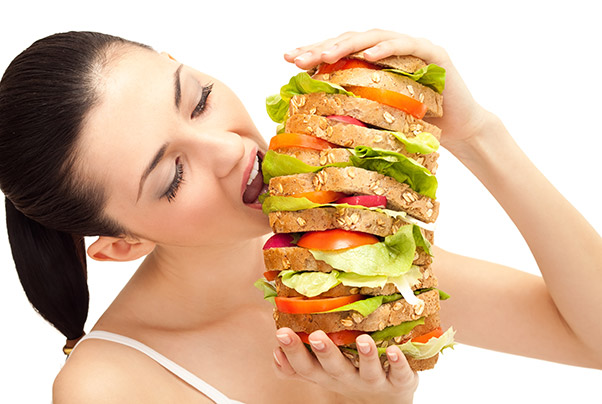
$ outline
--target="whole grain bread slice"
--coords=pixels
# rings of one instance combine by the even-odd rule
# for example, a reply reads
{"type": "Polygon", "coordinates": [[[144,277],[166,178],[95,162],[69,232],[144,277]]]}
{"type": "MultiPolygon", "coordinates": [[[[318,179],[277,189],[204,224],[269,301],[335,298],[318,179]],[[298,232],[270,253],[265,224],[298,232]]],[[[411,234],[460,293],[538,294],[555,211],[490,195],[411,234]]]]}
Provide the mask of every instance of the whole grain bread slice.
{"type": "MultiPolygon", "coordinates": [[[[311,135],[341,146],[351,148],[358,146],[364,146],[397,152],[413,159],[424,166],[432,173],[436,173],[438,153],[434,152],[429,154],[408,153],[402,141],[400,141],[390,132],[341,122],[318,115],[297,114],[290,117],[286,122],[285,131],[291,133],[297,133],[311,135]]],[[[321,156],[327,156],[331,153],[341,153],[336,149],[329,149],[321,151],[321,156]]],[[[419,125],[407,137],[412,138],[422,131],[419,125]]],[[[277,152],[290,154],[284,148],[277,152]]],[[[324,160],[329,163],[334,161],[324,160]]]]}
{"type": "Polygon", "coordinates": [[[396,92],[402,94],[426,105],[427,111],[425,117],[439,117],[443,116],[443,99],[442,95],[432,89],[417,82],[406,76],[390,72],[378,70],[362,68],[353,68],[349,69],[340,70],[325,74],[318,74],[313,76],[314,79],[328,82],[339,85],[345,88],[352,86],[356,86],[376,88],[396,92]]]}
{"type": "Polygon", "coordinates": [[[355,330],[373,332],[407,321],[415,320],[421,317],[429,316],[440,311],[439,293],[436,289],[419,294],[417,297],[423,301],[425,305],[414,307],[403,299],[383,304],[373,312],[365,317],[353,310],[349,311],[308,314],[299,314],[283,313],[275,309],[273,314],[277,328],[288,327],[294,331],[310,333],[317,330],[322,330],[327,333],[345,330],[355,330]]]}
{"type": "MultiPolygon", "coordinates": [[[[369,63],[386,68],[392,68],[404,71],[410,73],[414,73],[422,68],[426,67],[427,63],[422,59],[412,55],[394,55],[375,61],[370,61],[369,63]]],[[[346,58],[366,60],[362,51],[347,55],[346,58]]],[[[319,65],[307,71],[310,75],[314,74],[320,66],[319,65]]]]}
{"type": "Polygon", "coordinates": [[[436,126],[414,117],[396,108],[363,98],[349,96],[342,94],[311,93],[292,96],[289,104],[288,117],[292,117],[296,114],[303,114],[327,116],[334,115],[341,115],[350,116],[372,126],[388,130],[400,132],[409,137],[419,126],[421,131],[429,132],[439,139],[441,135],[441,129],[436,126]]]}
{"type": "Polygon", "coordinates": [[[384,195],[387,199],[387,208],[405,212],[409,215],[427,223],[435,222],[439,212],[439,203],[434,200],[411,189],[407,184],[401,183],[390,177],[371,171],[356,167],[327,167],[316,173],[305,173],[275,177],[269,181],[269,195],[286,196],[315,191],[329,191],[340,192],[350,195],[384,195]]]}
{"type": "MultiPolygon", "coordinates": [[[[357,294],[374,296],[385,295],[390,295],[395,293],[399,293],[395,285],[391,283],[387,283],[382,287],[351,287],[340,284],[325,292],[315,297],[318,298],[337,297],[357,294]]],[[[437,280],[433,275],[430,267],[420,267],[423,277],[418,284],[411,286],[413,290],[432,288],[437,287],[437,280]]],[[[275,280],[276,289],[278,296],[287,297],[303,297],[303,295],[292,288],[290,288],[283,284],[281,278],[277,277],[275,280]]]]}

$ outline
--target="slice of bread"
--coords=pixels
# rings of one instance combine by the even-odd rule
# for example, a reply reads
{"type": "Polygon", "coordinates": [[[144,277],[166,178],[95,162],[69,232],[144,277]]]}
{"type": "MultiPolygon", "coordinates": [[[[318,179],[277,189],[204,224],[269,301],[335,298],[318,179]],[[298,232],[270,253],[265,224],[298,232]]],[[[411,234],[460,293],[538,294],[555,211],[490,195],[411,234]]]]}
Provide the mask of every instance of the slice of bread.
{"type": "MultiPolygon", "coordinates": [[[[436,173],[438,153],[434,152],[426,155],[407,152],[402,142],[389,132],[341,122],[318,115],[297,114],[290,117],[286,123],[285,131],[291,133],[297,133],[311,135],[322,139],[334,144],[349,148],[353,148],[357,146],[368,146],[374,148],[398,152],[413,159],[424,166],[432,173],[436,173]]],[[[416,125],[414,130],[407,135],[410,139],[422,131],[420,125],[416,125]]],[[[330,153],[341,153],[336,149],[329,149],[322,151],[322,155],[326,156],[330,153]]],[[[282,149],[277,152],[290,154],[292,152],[282,149]]],[[[324,158],[324,163],[334,162],[324,158]]],[[[347,161],[338,159],[335,161],[347,161]]]]}
{"type": "MultiPolygon", "coordinates": [[[[310,252],[306,248],[296,247],[284,247],[267,249],[263,251],[264,259],[264,263],[267,271],[279,271],[283,270],[308,271],[331,272],[334,268],[325,262],[320,260],[316,260],[310,252]]],[[[425,252],[422,248],[417,248],[414,258],[413,265],[422,266],[429,266],[432,262],[432,257],[425,252]]]]}
{"type": "Polygon", "coordinates": [[[339,85],[345,88],[352,86],[371,87],[396,92],[416,100],[426,105],[427,109],[425,117],[439,117],[443,116],[443,96],[432,89],[417,82],[406,76],[390,72],[364,68],[353,68],[351,69],[340,70],[325,74],[314,75],[313,78],[319,80],[328,82],[339,85]]]}
{"type": "MultiPolygon", "coordinates": [[[[316,173],[306,173],[275,177],[269,181],[269,195],[287,196],[316,191],[329,191],[340,192],[350,195],[384,195],[387,199],[387,208],[392,210],[403,211],[409,215],[427,223],[435,222],[439,212],[439,203],[429,197],[419,194],[411,189],[407,184],[401,183],[390,177],[371,171],[356,167],[328,167],[316,173]]],[[[372,224],[376,227],[376,223],[372,224]]]]}
{"type": "Polygon", "coordinates": [[[441,135],[441,129],[436,126],[414,117],[396,108],[363,98],[353,97],[341,94],[310,93],[292,96],[289,105],[288,116],[291,117],[299,113],[303,114],[327,116],[334,115],[350,116],[372,126],[388,130],[400,132],[409,137],[416,130],[429,132],[439,139],[441,135]]]}
{"type": "MultiPolygon", "coordinates": [[[[318,298],[336,297],[357,294],[374,296],[383,295],[389,295],[399,293],[395,285],[391,283],[387,283],[384,287],[351,287],[340,284],[325,292],[315,297],[318,298]]],[[[432,271],[429,266],[420,268],[424,278],[417,284],[412,287],[413,290],[432,288],[436,287],[438,283],[436,278],[432,275],[432,271]]],[[[276,289],[278,296],[289,297],[301,297],[305,296],[295,290],[284,285],[280,277],[275,278],[276,289]]]]}
{"type": "Polygon", "coordinates": [[[417,297],[425,302],[424,306],[415,307],[409,304],[403,299],[383,304],[373,312],[365,317],[353,310],[340,312],[305,314],[297,314],[283,313],[274,308],[274,317],[277,328],[288,327],[294,331],[310,333],[317,330],[322,330],[327,333],[345,330],[355,330],[373,332],[407,321],[415,320],[421,317],[429,316],[440,311],[439,293],[436,289],[419,294],[417,297]]]}

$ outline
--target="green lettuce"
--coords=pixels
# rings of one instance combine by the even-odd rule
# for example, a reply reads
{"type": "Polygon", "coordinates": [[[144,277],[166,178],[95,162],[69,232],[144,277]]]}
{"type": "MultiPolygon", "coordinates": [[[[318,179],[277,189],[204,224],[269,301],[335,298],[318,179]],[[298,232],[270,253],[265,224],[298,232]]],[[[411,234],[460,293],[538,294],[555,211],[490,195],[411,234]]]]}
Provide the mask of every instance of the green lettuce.
{"type": "Polygon", "coordinates": [[[329,290],[338,285],[341,281],[338,279],[339,273],[338,271],[333,271],[329,273],[319,272],[298,272],[290,270],[280,272],[281,281],[286,286],[295,290],[302,295],[309,297],[314,297],[329,290]]]}
{"type": "Polygon", "coordinates": [[[396,152],[377,149],[365,146],[359,146],[354,149],[354,153],[349,157],[354,166],[377,172],[393,178],[399,182],[408,184],[414,191],[434,199],[436,198],[436,192],[438,184],[436,177],[425,168],[414,160],[402,154],[396,152]]]}
{"type": "Polygon", "coordinates": [[[315,173],[327,167],[340,167],[353,166],[376,172],[393,178],[401,183],[405,183],[417,192],[434,199],[436,198],[437,180],[425,167],[419,164],[414,160],[402,154],[391,151],[376,149],[365,146],[358,146],[350,152],[350,161],[333,163],[322,166],[313,166],[305,163],[295,157],[269,150],[264,157],[262,164],[262,170],[264,183],[269,183],[270,178],[281,176],[305,173],[315,173]]]}
{"type": "Polygon", "coordinates": [[[432,357],[446,348],[451,348],[455,345],[454,340],[455,331],[451,326],[444,334],[437,338],[431,338],[425,343],[423,343],[408,341],[404,344],[398,345],[402,352],[416,359],[427,359],[432,357]]]}
{"type": "Polygon", "coordinates": [[[440,144],[437,138],[428,132],[420,132],[414,137],[409,138],[404,134],[400,132],[388,131],[390,133],[398,139],[402,143],[403,143],[408,153],[428,154],[432,153],[438,150],[440,144]]]}
{"type": "Polygon", "coordinates": [[[273,121],[277,123],[282,123],[285,121],[288,111],[290,99],[295,95],[314,93],[343,94],[356,97],[355,95],[338,85],[318,80],[312,79],[307,72],[303,72],[291,77],[289,83],[280,88],[280,93],[272,95],[266,98],[266,109],[268,114],[273,121]]]}
{"type": "Polygon", "coordinates": [[[429,247],[425,249],[430,255],[430,245],[419,230],[414,232],[415,225],[409,224],[401,227],[395,234],[385,237],[384,242],[361,246],[340,251],[325,251],[309,249],[314,258],[325,262],[334,268],[346,272],[352,272],[364,276],[384,275],[390,277],[397,277],[405,274],[411,269],[417,244],[429,247]]]}
{"type": "Polygon", "coordinates": [[[372,338],[376,341],[384,341],[389,340],[396,337],[405,335],[411,332],[416,326],[424,324],[426,318],[422,317],[422,318],[412,321],[404,322],[398,325],[387,327],[382,330],[374,332],[370,334],[372,338]]]}
{"type": "Polygon", "coordinates": [[[382,70],[406,76],[421,84],[431,88],[441,94],[445,87],[445,76],[446,72],[445,69],[434,64],[429,64],[428,66],[424,67],[413,73],[409,73],[398,69],[384,69],[382,70]]]}
{"type": "Polygon", "coordinates": [[[273,285],[263,278],[257,280],[254,284],[255,287],[264,293],[264,299],[269,301],[275,305],[275,300],[274,300],[277,295],[276,289],[273,285]]]}
{"type": "Polygon", "coordinates": [[[357,301],[338,308],[323,312],[321,313],[327,313],[353,310],[358,312],[365,317],[369,315],[377,309],[383,304],[398,300],[402,298],[402,294],[394,294],[392,295],[376,296],[357,301]]]}

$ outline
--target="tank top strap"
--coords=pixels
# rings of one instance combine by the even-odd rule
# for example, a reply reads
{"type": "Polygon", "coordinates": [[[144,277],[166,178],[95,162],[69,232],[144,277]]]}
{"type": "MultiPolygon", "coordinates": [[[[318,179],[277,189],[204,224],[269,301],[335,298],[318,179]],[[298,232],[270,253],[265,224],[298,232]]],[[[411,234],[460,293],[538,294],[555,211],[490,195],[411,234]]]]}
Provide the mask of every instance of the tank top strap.
{"type": "Polygon", "coordinates": [[[187,383],[218,404],[234,404],[236,403],[245,404],[235,400],[232,400],[200,378],[166,357],[136,340],[117,334],[105,331],[93,330],[79,341],[74,348],[84,340],[89,339],[97,339],[109,341],[121,344],[132,348],[138,350],[157,362],[166,369],[187,383]]]}

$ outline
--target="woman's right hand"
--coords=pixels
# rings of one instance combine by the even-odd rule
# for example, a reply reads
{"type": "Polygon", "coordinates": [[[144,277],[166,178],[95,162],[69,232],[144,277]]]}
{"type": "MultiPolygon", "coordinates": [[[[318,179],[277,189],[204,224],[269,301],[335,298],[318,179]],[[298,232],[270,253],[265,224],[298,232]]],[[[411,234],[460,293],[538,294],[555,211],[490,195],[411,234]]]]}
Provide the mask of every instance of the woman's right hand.
{"type": "Polygon", "coordinates": [[[444,116],[440,118],[429,118],[428,121],[436,125],[442,129],[443,133],[441,141],[442,145],[454,153],[454,148],[460,148],[468,140],[483,132],[483,128],[489,121],[492,115],[478,104],[474,99],[444,49],[424,39],[414,38],[410,36],[380,29],[375,29],[365,32],[348,32],[336,37],[310,45],[297,48],[285,54],[285,59],[303,69],[309,69],[322,62],[333,63],[350,54],[363,50],[366,61],[375,61],[393,55],[413,55],[423,59],[428,63],[434,63],[446,69],[446,86],[443,93],[444,103],[444,116]]]}

